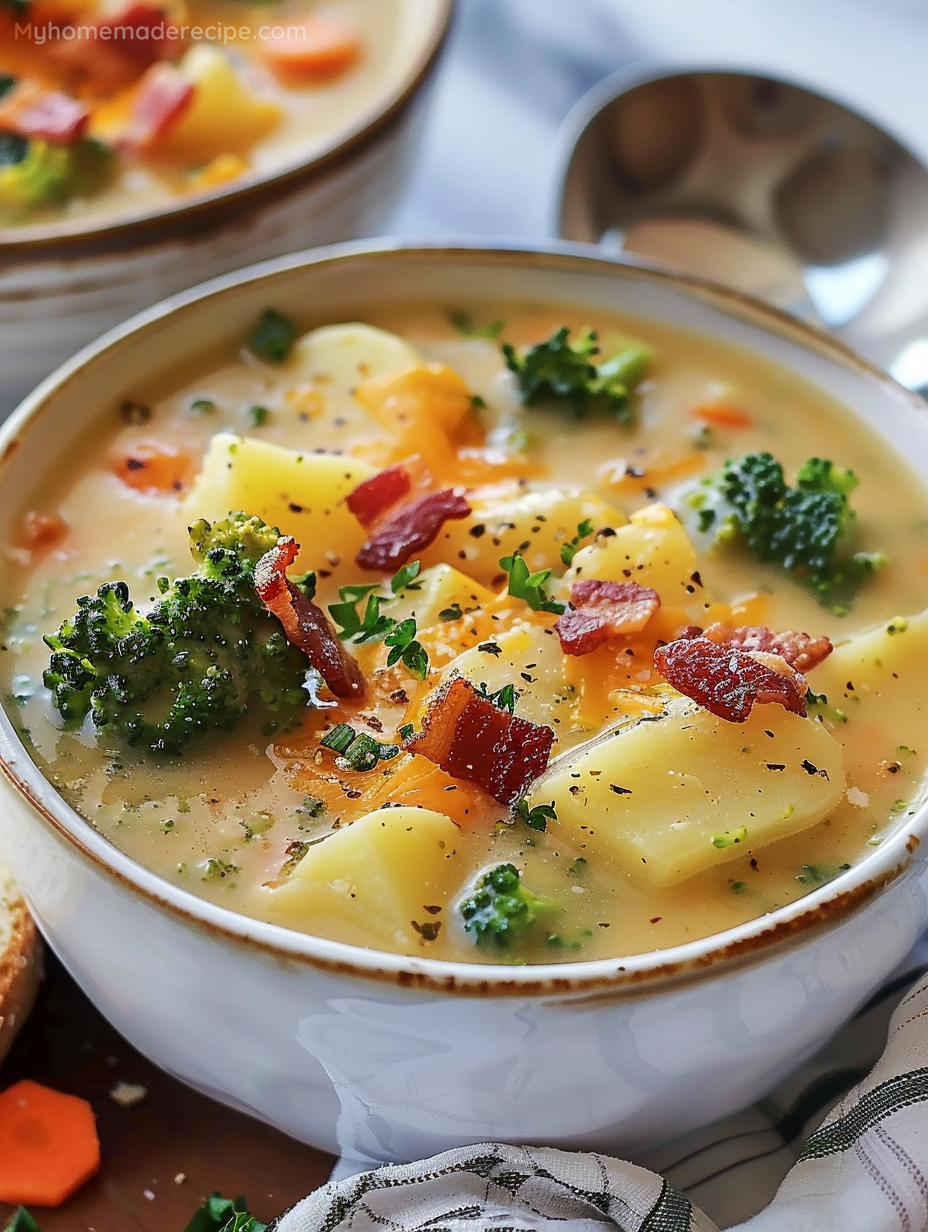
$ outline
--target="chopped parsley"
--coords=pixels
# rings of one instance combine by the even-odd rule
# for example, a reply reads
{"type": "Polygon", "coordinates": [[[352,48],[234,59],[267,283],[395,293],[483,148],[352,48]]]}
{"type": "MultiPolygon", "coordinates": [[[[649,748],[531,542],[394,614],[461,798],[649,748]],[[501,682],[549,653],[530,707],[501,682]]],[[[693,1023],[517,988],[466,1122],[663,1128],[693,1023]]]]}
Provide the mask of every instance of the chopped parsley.
{"type": "Polygon", "coordinates": [[[826,693],[818,694],[809,689],[806,695],[807,709],[815,711],[817,717],[828,719],[835,723],[847,723],[847,714],[839,708],[830,704],[826,693]]]}
{"type": "Polygon", "coordinates": [[[498,708],[513,714],[515,710],[517,695],[514,685],[507,684],[494,693],[490,692],[485,684],[481,683],[476,688],[477,695],[485,699],[498,708]]]}
{"type": "Polygon", "coordinates": [[[399,622],[394,621],[392,630],[383,639],[386,646],[390,647],[387,662],[387,667],[401,662],[414,677],[425,681],[429,670],[429,658],[426,650],[416,638],[417,628],[415,619],[411,617],[399,622]]]}
{"type": "Polygon", "coordinates": [[[848,871],[852,867],[848,862],[836,865],[814,865],[806,863],[802,865],[801,871],[794,879],[802,885],[813,886],[824,884],[832,880],[844,871],[848,871]]]}
{"type": "Polygon", "coordinates": [[[506,323],[501,319],[495,319],[481,326],[476,325],[471,314],[463,310],[452,310],[448,315],[448,319],[454,328],[464,337],[474,339],[485,339],[494,340],[504,331],[506,323]]]}
{"type": "Polygon", "coordinates": [[[249,348],[256,357],[270,364],[281,364],[287,359],[297,339],[297,329],[294,321],[272,308],[264,310],[254,326],[249,338],[249,348]]]}
{"type": "Polygon", "coordinates": [[[364,772],[374,769],[381,761],[390,760],[399,755],[401,749],[396,745],[382,744],[367,733],[359,733],[350,724],[343,723],[337,725],[324,735],[320,741],[321,746],[336,752],[336,766],[344,771],[364,772]]]}
{"type": "Polygon", "coordinates": [[[183,1232],[266,1232],[267,1226],[248,1213],[244,1196],[233,1199],[225,1199],[215,1190],[194,1214],[183,1232]]]}
{"type": "Polygon", "coordinates": [[[318,818],[324,811],[325,806],[323,801],[316,797],[306,796],[301,804],[294,810],[299,814],[312,818],[318,818]]]}
{"type": "Polygon", "coordinates": [[[517,552],[513,555],[499,559],[500,567],[508,574],[508,592],[511,597],[524,600],[532,610],[560,614],[566,610],[566,603],[550,598],[544,586],[553,572],[550,568],[531,573],[521,554],[517,552]]]}
{"type": "Polygon", "coordinates": [[[401,567],[392,577],[390,583],[390,589],[394,595],[405,589],[416,590],[421,589],[421,583],[415,580],[419,575],[421,568],[421,562],[417,560],[401,567]]]}
{"type": "Polygon", "coordinates": [[[557,821],[558,819],[554,805],[541,804],[533,807],[529,806],[527,799],[523,798],[517,804],[515,808],[515,815],[525,822],[529,827],[537,831],[546,831],[548,821],[557,821]]]}
{"type": "Polygon", "coordinates": [[[744,825],[735,829],[721,832],[713,835],[711,840],[714,847],[718,849],[724,849],[743,842],[747,837],[747,829],[744,825]]]}
{"type": "Polygon", "coordinates": [[[594,526],[590,519],[585,519],[577,525],[577,532],[571,540],[561,545],[560,556],[562,562],[565,566],[570,567],[582,541],[594,534],[594,526]]]}
{"type": "Polygon", "coordinates": [[[240,871],[239,867],[233,863],[219,858],[208,857],[200,878],[205,881],[220,879],[236,874],[240,871]]]}
{"type": "Polygon", "coordinates": [[[419,588],[422,584],[415,582],[420,570],[420,562],[416,561],[401,567],[389,582],[391,595],[377,594],[378,585],[349,585],[339,589],[340,602],[329,606],[329,612],[336,624],[341,640],[351,639],[355,644],[381,640],[390,648],[387,661],[388,667],[400,662],[418,679],[426,679],[429,668],[429,658],[426,650],[417,639],[417,626],[414,616],[399,621],[382,612],[382,604],[390,602],[401,590],[419,588]],[[363,613],[357,609],[364,600],[363,613]]]}

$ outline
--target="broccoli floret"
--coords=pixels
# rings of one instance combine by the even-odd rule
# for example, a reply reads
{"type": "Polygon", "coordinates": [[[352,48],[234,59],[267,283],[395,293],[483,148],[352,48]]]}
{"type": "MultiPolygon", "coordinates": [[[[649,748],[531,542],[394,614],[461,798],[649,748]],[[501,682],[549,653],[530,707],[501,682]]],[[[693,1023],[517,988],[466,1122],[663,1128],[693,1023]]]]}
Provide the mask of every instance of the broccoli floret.
{"type": "Polygon", "coordinates": [[[260,518],[242,513],[236,513],[223,520],[213,523],[201,518],[189,527],[190,551],[198,566],[197,574],[204,578],[220,582],[252,595],[255,565],[260,558],[277,545],[281,533],[277,529],[266,525],[260,518]]]}
{"type": "Polygon", "coordinates": [[[126,582],[106,582],[95,595],[79,598],[76,614],[63,622],[57,633],[44,638],[52,653],[43,680],[68,727],[81,724],[89,714],[94,727],[154,753],[181,753],[192,739],[217,730],[230,730],[255,700],[271,715],[285,716],[308,703],[304,687],[307,668],[305,657],[288,643],[276,619],[261,605],[253,586],[255,563],[279,539],[278,531],[241,512],[213,524],[201,519],[190,528],[191,552],[200,567],[188,578],[158,580],[159,597],[147,611],[134,605],[126,582]]]}
{"type": "Polygon", "coordinates": [[[536,344],[520,355],[510,344],[504,344],[501,349],[508,368],[515,377],[523,405],[532,406],[544,403],[559,403],[572,409],[576,417],[582,417],[589,411],[600,408],[610,412],[623,421],[631,421],[629,395],[647,373],[653,357],[649,349],[637,343],[631,344],[598,366],[591,361],[600,353],[597,334],[590,330],[583,331],[574,345],[569,340],[569,328],[565,326],[556,331],[547,341],[536,344]]]}
{"type": "Polygon", "coordinates": [[[480,875],[471,894],[460,906],[465,931],[471,933],[478,948],[492,951],[509,950],[520,945],[539,920],[551,914],[555,908],[551,902],[536,895],[522,884],[520,871],[513,865],[506,862],[480,875]]]}
{"type": "Polygon", "coordinates": [[[12,134],[3,134],[0,143],[0,205],[15,214],[46,205],[60,205],[76,196],[88,195],[100,187],[111,166],[111,155],[107,147],[90,139],[82,139],[66,146],[39,138],[24,139],[12,134]]]}
{"type": "Polygon", "coordinates": [[[787,484],[781,464],[769,453],[763,452],[728,461],[717,475],[705,481],[692,497],[701,531],[711,533],[716,545],[742,543],[758,561],[775,564],[809,587],[823,605],[843,614],[865,579],[886,560],[882,554],[852,551],[857,519],[848,499],[860,482],[853,472],[820,458],[809,459],[796,474],[795,487],[787,484]]]}

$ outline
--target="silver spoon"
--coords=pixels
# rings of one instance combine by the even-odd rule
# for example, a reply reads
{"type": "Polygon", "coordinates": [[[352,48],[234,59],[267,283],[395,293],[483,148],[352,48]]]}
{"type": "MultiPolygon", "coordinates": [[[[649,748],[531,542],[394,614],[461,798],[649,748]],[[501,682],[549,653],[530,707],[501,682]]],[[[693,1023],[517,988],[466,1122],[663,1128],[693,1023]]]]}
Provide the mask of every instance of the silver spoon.
{"type": "Polygon", "coordinates": [[[635,252],[668,265],[736,286],[828,328],[910,388],[928,390],[928,168],[896,139],[859,114],[829,98],[773,77],[730,71],[650,70],[611,78],[578,105],[566,122],[564,166],[557,198],[556,229],[562,238],[598,244],[607,250],[635,252]]]}

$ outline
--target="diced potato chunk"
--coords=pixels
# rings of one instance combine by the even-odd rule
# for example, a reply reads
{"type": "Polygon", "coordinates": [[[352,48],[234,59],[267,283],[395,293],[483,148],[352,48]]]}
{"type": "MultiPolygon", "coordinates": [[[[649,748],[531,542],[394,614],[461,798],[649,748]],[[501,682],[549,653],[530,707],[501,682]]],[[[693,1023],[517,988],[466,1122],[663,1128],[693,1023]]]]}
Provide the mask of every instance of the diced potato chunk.
{"type": "Polygon", "coordinates": [[[614,536],[600,538],[577,553],[565,580],[571,582],[588,577],[618,582],[632,581],[656,590],[665,606],[685,608],[704,601],[697,573],[698,568],[696,554],[681,522],[668,506],[656,505],[636,511],[625,526],[619,526],[614,536]]]}
{"type": "Polygon", "coordinates": [[[911,790],[905,749],[923,750],[928,722],[928,611],[907,618],[897,617],[836,647],[831,656],[808,674],[812,690],[827,695],[829,707],[845,713],[847,724],[841,727],[842,742],[859,757],[862,765],[878,766],[881,760],[894,761],[901,754],[905,773],[896,781],[899,796],[911,790]]]}
{"type": "Polygon", "coordinates": [[[923,670],[928,658],[928,611],[909,617],[898,617],[836,646],[832,654],[810,673],[811,686],[817,692],[827,693],[830,703],[846,709],[851,716],[855,705],[874,702],[885,696],[895,708],[905,694],[919,698],[919,710],[924,711],[928,698],[928,677],[923,670]]]}
{"type": "Polygon", "coordinates": [[[295,568],[337,570],[335,559],[350,565],[366,538],[364,530],[345,505],[345,498],[358,483],[376,473],[366,462],[334,454],[301,453],[277,445],[222,432],[213,437],[202,468],[184,503],[184,511],[190,521],[203,516],[213,521],[239,509],[262,518],[265,522],[294,537],[302,548],[295,568]]]}
{"type": "Polygon", "coordinates": [[[363,324],[351,323],[320,328],[303,335],[294,345],[283,372],[288,380],[308,383],[318,390],[324,398],[329,412],[341,413],[350,408],[359,409],[354,395],[360,385],[372,379],[407,371],[422,363],[416,351],[404,340],[393,333],[363,324]]]}
{"type": "Polygon", "coordinates": [[[278,104],[253,92],[225,54],[218,47],[197,43],[181,60],[178,71],[195,87],[195,95],[188,109],[159,146],[160,151],[206,163],[219,153],[244,153],[278,126],[283,112],[278,104]]]}
{"type": "Polygon", "coordinates": [[[377,810],[332,833],[324,841],[311,846],[284,886],[268,891],[269,917],[280,923],[351,944],[409,953],[429,946],[423,935],[447,924],[448,906],[464,875],[458,854],[459,829],[448,816],[431,810],[404,806],[377,810]]]}
{"type": "Polygon", "coordinates": [[[423,555],[424,565],[448,560],[485,585],[498,584],[505,577],[498,563],[500,558],[521,550],[531,571],[548,568],[561,572],[560,548],[577,535],[578,527],[584,520],[590,520],[596,530],[623,525],[626,519],[623,513],[590,491],[574,488],[557,488],[544,491],[530,491],[487,502],[472,500],[473,513],[467,518],[446,523],[435,542],[423,555]]]}
{"type": "Polygon", "coordinates": [[[583,843],[589,851],[611,854],[629,873],[663,887],[816,824],[841,801],[845,786],[842,748],[820,722],[790,713],[778,705],[757,705],[745,723],[732,724],[704,710],[670,713],[659,719],[639,722],[599,741],[557,767],[536,785],[529,798],[532,804],[553,802],[561,825],[583,843]]]}
{"type": "Polygon", "coordinates": [[[456,657],[442,672],[441,682],[454,675],[464,677],[493,694],[511,682],[515,686],[518,696],[515,714],[532,722],[552,727],[556,734],[570,726],[574,699],[565,686],[563,675],[563,657],[555,630],[526,624],[521,624],[491,639],[490,643],[499,649],[498,655],[475,647],[456,657]]]}
{"type": "Polygon", "coordinates": [[[414,617],[420,630],[443,623],[439,613],[457,608],[463,613],[485,605],[495,599],[493,592],[449,565],[440,564],[422,572],[417,580],[418,589],[406,589],[390,607],[390,616],[398,620],[414,617]]]}

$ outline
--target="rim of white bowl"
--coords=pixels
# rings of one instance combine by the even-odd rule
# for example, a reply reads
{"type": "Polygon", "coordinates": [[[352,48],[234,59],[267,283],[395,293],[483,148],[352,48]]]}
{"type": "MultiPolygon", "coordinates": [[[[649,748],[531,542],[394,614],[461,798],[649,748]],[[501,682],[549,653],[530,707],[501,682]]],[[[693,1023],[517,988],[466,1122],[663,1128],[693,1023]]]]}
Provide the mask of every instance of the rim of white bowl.
{"type": "MultiPolygon", "coordinates": [[[[4,708],[0,706],[0,769],[14,791],[61,837],[96,868],[155,905],[218,938],[305,965],[424,990],[474,996],[636,996],[681,982],[721,975],[734,968],[759,962],[776,950],[808,943],[879,895],[928,854],[920,855],[921,835],[928,833],[928,799],[874,850],[829,883],[783,907],[728,930],[663,950],[617,958],[519,966],[419,958],[373,950],[306,934],[233,912],[168,882],[115,847],[59,795],[27,752],[4,708]]],[[[644,260],[602,256],[590,245],[553,241],[543,248],[518,242],[461,240],[413,241],[386,238],[345,243],[275,258],[216,278],[168,298],[134,316],[82,350],[43,381],[0,427],[0,467],[5,464],[32,420],[48,408],[57,390],[79,379],[87,368],[110,362],[121,345],[171,315],[203,313],[217,299],[235,296],[241,289],[315,266],[374,258],[385,262],[474,261],[517,268],[592,272],[661,283],[732,318],[745,321],[876,383],[906,408],[920,415],[928,413],[927,403],[834,337],[748,295],[697,277],[672,272],[644,260]]]]}
{"type": "Polygon", "coordinates": [[[295,157],[262,174],[243,177],[211,191],[181,198],[170,204],[97,218],[64,220],[19,227],[0,227],[0,258],[70,257],[83,252],[90,256],[163,240],[183,223],[185,237],[190,227],[200,222],[207,227],[240,220],[243,209],[260,208],[267,200],[299,189],[306,184],[333,171],[365,145],[373,141],[412,104],[436,66],[449,35],[458,0],[431,0],[435,12],[420,34],[421,49],[404,74],[372,102],[349,124],[339,128],[308,158],[295,157]]]}

